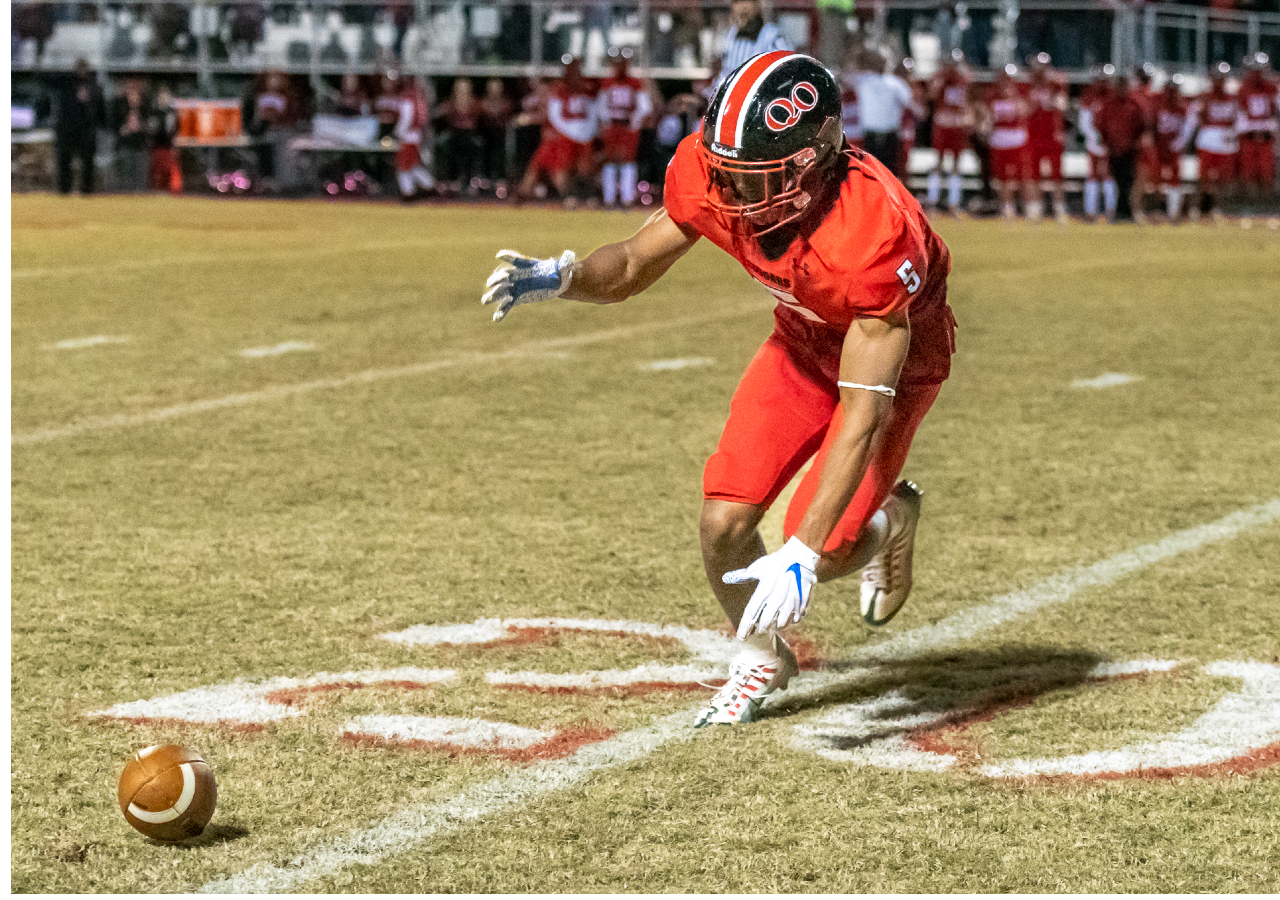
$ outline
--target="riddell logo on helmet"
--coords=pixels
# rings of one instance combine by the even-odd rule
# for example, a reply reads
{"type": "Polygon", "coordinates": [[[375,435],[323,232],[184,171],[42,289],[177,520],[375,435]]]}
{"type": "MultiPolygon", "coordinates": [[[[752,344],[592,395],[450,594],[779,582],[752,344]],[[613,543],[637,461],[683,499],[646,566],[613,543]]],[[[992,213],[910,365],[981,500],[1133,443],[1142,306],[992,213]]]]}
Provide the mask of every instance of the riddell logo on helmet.
{"type": "Polygon", "coordinates": [[[738,156],[738,151],[734,148],[723,145],[717,142],[712,142],[712,151],[718,155],[736,159],[738,156]]]}
{"type": "Polygon", "coordinates": [[[806,80],[796,84],[792,89],[789,98],[776,98],[765,107],[764,117],[767,127],[774,132],[784,131],[797,123],[803,113],[815,108],[819,100],[817,88],[806,80]]]}

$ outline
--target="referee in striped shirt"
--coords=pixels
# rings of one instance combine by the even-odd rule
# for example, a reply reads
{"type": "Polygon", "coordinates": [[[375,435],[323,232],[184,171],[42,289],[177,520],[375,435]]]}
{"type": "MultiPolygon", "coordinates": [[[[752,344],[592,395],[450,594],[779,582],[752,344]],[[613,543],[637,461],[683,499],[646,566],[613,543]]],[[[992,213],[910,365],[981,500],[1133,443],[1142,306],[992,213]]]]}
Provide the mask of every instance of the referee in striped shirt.
{"type": "Polygon", "coordinates": [[[713,86],[713,91],[726,76],[751,57],[776,50],[793,50],[790,44],[781,34],[777,26],[764,20],[761,0],[731,0],[731,26],[726,36],[725,48],[713,86]]]}

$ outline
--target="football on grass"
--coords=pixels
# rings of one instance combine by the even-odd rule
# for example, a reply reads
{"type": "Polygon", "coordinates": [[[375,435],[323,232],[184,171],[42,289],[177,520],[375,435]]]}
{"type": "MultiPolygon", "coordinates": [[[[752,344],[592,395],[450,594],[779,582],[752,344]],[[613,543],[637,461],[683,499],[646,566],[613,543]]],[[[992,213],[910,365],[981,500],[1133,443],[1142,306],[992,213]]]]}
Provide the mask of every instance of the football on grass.
{"type": "Polygon", "coordinates": [[[130,758],[120,778],[118,792],[119,805],[130,825],[153,840],[169,842],[178,841],[201,834],[211,818],[216,805],[216,784],[212,771],[200,755],[187,748],[175,745],[157,745],[140,750],[130,758]]]}

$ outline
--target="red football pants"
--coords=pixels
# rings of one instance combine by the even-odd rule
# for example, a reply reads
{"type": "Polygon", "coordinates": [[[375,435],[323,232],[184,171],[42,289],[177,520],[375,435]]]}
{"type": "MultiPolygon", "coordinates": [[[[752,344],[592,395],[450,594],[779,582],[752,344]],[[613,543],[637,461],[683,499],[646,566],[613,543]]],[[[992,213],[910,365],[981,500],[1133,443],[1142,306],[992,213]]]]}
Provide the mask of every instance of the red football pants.
{"type": "MultiPolygon", "coordinates": [[[[749,365],[732,400],[730,414],[715,453],[709,458],[704,471],[704,497],[769,507],[811,456],[814,463],[802,480],[788,508],[783,531],[789,539],[799,525],[817,488],[827,453],[840,428],[842,419],[838,386],[775,334],[766,341],[749,365]]],[[[902,471],[915,431],[939,392],[940,384],[900,384],[865,474],[851,502],[823,548],[831,551],[854,539],[890,493],[902,471]]]]}

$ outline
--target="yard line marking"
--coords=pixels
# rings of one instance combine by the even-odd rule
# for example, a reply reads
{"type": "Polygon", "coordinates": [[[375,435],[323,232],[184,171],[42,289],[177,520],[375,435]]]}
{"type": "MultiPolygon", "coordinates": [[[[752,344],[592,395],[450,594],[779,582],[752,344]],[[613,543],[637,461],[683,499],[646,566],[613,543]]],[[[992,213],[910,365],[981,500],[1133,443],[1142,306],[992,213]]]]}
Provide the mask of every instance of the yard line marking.
{"type": "Polygon", "coordinates": [[[74,350],[109,344],[116,344],[128,342],[130,338],[126,336],[97,335],[89,337],[62,340],[42,348],[57,350],[74,350]]]}
{"type": "Polygon", "coordinates": [[[1139,380],[1139,376],[1119,373],[1106,373],[1091,379],[1078,379],[1071,382],[1071,387],[1077,388],[1100,389],[1132,383],[1139,380]]]}
{"type": "Polygon", "coordinates": [[[11,270],[11,279],[29,279],[49,277],[67,277],[81,275],[102,275],[154,268],[171,268],[183,266],[212,265],[225,266],[231,263],[243,263],[249,261],[273,261],[286,257],[299,257],[331,255],[345,259],[352,253],[377,252],[389,250],[420,248],[433,245],[436,241],[426,238],[408,241],[382,242],[348,246],[315,246],[288,248],[238,254],[230,252],[211,255],[185,255],[136,260],[127,260],[77,265],[11,270]]]}
{"type": "Polygon", "coordinates": [[[308,342],[294,341],[289,341],[268,347],[248,348],[240,351],[239,355],[246,358],[261,358],[280,355],[291,352],[300,351],[308,351],[316,349],[316,345],[308,342]]]}
{"type": "MultiPolygon", "coordinates": [[[[308,850],[280,866],[263,862],[235,875],[209,882],[200,889],[207,893],[249,893],[298,892],[300,885],[332,875],[351,864],[369,864],[503,810],[582,783],[597,771],[643,759],[669,742],[690,740],[696,733],[690,724],[696,708],[690,707],[652,724],[585,747],[568,758],[521,769],[469,788],[453,798],[401,810],[371,827],[355,830],[319,848],[308,850]]],[[[1279,498],[1230,514],[1217,521],[1178,532],[1088,566],[1074,567],[1030,587],[963,610],[936,624],[918,628],[851,655],[850,662],[899,659],[947,648],[1053,604],[1064,603],[1091,589],[1107,585],[1181,553],[1192,551],[1280,520],[1279,498]]],[[[811,699],[836,684],[853,684],[871,676],[874,670],[867,668],[834,676],[800,675],[772,707],[780,708],[796,700],[811,699]]]]}
{"type": "Polygon", "coordinates": [[[686,368],[713,365],[716,360],[708,357],[691,357],[687,358],[669,359],[650,362],[639,366],[642,370],[656,372],[677,370],[686,368]]]}
{"type": "Polygon", "coordinates": [[[684,328],[760,310],[763,303],[758,299],[752,303],[705,315],[626,326],[578,335],[530,342],[507,350],[465,353],[441,359],[387,369],[371,369],[345,376],[289,385],[282,385],[255,391],[184,403],[137,414],[94,417],[61,426],[14,434],[10,446],[28,446],[91,433],[158,423],[183,416],[274,401],[318,390],[340,388],[426,374],[458,366],[477,366],[512,360],[542,357],[561,358],[563,350],[674,327],[684,328]]]}

